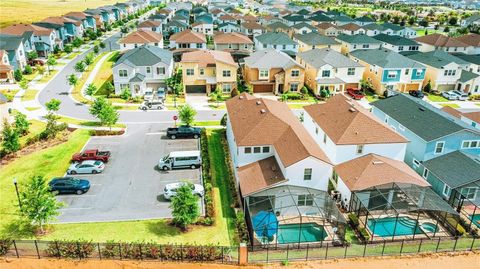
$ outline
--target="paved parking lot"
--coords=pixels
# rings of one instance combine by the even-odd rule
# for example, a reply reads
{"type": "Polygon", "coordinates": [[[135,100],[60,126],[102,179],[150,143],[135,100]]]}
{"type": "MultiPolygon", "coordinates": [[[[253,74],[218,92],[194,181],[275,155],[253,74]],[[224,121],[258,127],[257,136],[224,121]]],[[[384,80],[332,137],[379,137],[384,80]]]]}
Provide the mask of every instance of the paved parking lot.
{"type": "MultiPolygon", "coordinates": [[[[165,136],[165,131],[168,126],[164,124],[136,124],[128,126],[127,134],[119,137],[92,137],[84,149],[91,149],[110,150],[112,155],[103,173],[95,175],[77,175],[77,177],[90,180],[91,188],[88,192],[82,195],[60,195],[56,197],[67,206],[61,210],[61,214],[58,218],[58,222],[83,222],[133,220],[171,217],[170,202],[163,199],[163,190],[166,184],[186,180],[196,183],[200,183],[200,169],[184,169],[164,172],[157,169],[156,165],[159,159],[172,151],[191,150],[198,150],[198,140],[168,140],[165,136]]],[[[203,212],[203,201],[201,207],[203,212]]]]}

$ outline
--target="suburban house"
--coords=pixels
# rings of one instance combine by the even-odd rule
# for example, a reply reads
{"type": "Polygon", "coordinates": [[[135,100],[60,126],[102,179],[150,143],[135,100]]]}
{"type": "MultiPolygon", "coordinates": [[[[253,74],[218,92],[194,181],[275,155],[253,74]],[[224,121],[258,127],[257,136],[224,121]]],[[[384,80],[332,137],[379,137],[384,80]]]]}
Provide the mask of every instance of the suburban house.
{"type": "Polygon", "coordinates": [[[330,94],[344,93],[349,88],[359,88],[359,83],[362,78],[365,68],[364,66],[356,62],[332,49],[324,48],[322,49],[315,49],[300,53],[297,56],[297,60],[305,69],[305,83],[315,94],[319,95],[324,89],[330,94]]]}
{"type": "Polygon", "coordinates": [[[382,27],[392,32],[389,34],[394,35],[401,36],[409,38],[415,38],[417,34],[416,31],[410,28],[391,23],[386,22],[380,25],[382,26],[382,27]]]}
{"type": "Polygon", "coordinates": [[[474,81],[469,84],[466,82],[464,86],[471,85],[467,87],[467,91],[475,89],[476,85],[478,91],[478,82],[475,83],[475,79],[479,76],[469,71],[468,72],[469,63],[442,50],[437,50],[424,53],[418,52],[419,53],[406,54],[407,57],[427,67],[425,78],[423,83],[424,87],[428,83],[430,83],[433,90],[437,91],[462,90],[463,83],[461,81],[462,75],[465,79],[466,75],[473,78],[469,79],[474,81]],[[469,74],[474,76],[470,76],[469,74]]]}
{"type": "Polygon", "coordinates": [[[164,25],[164,31],[169,34],[173,34],[182,32],[188,29],[189,25],[183,22],[179,21],[172,20],[164,25]]]}
{"type": "Polygon", "coordinates": [[[392,91],[407,92],[411,90],[421,90],[427,67],[400,54],[387,49],[373,49],[362,50],[364,49],[351,52],[350,56],[352,59],[365,66],[363,78],[371,83],[373,88],[377,94],[382,95],[386,94],[390,95],[392,91]]]}
{"type": "Polygon", "coordinates": [[[156,47],[163,48],[163,38],[162,34],[148,30],[138,30],[131,33],[119,40],[120,47],[120,51],[124,51],[139,47],[143,45],[155,46],[156,47]]]}
{"type": "MultiPolygon", "coordinates": [[[[11,83],[14,82],[14,68],[10,63],[8,54],[6,50],[2,49],[0,51],[0,82],[7,82],[11,83]]],[[[1,35],[0,38],[2,38],[1,35]]]]}
{"type": "Polygon", "coordinates": [[[64,17],[65,17],[79,21],[81,21],[85,30],[89,29],[95,31],[96,31],[96,23],[95,19],[92,15],[84,13],[85,12],[70,12],[64,15],[64,17]]]}
{"type": "Polygon", "coordinates": [[[212,23],[211,23],[199,21],[192,24],[191,27],[194,32],[201,33],[209,36],[213,35],[213,29],[214,27],[212,23]]]}
{"type": "Polygon", "coordinates": [[[442,107],[442,111],[443,111],[463,121],[468,125],[478,129],[480,129],[480,113],[479,111],[469,112],[462,112],[456,109],[449,106],[444,106],[446,107],[442,107]]]}
{"type": "Polygon", "coordinates": [[[79,21],[66,17],[48,17],[43,20],[39,23],[48,23],[52,24],[61,25],[64,27],[65,31],[65,35],[67,40],[66,42],[70,42],[75,38],[80,38],[82,37],[85,30],[83,24],[79,21]]]}
{"type": "Polygon", "coordinates": [[[282,32],[290,36],[291,36],[293,31],[291,27],[287,25],[282,22],[278,21],[276,21],[265,26],[267,31],[270,32],[282,32]]]}
{"type": "Polygon", "coordinates": [[[354,23],[360,26],[366,26],[364,25],[374,24],[375,22],[375,20],[367,16],[363,16],[355,18],[353,23],[354,23]]]}
{"type": "Polygon", "coordinates": [[[333,21],[333,19],[323,14],[317,14],[313,16],[312,16],[309,18],[312,24],[312,25],[317,26],[320,24],[327,24],[325,23],[331,24],[333,21]]]}
{"type": "Polygon", "coordinates": [[[467,49],[465,53],[469,55],[476,55],[480,54],[480,34],[471,33],[469,34],[463,35],[456,38],[459,41],[468,45],[467,49]]]}
{"type": "Polygon", "coordinates": [[[291,28],[295,34],[305,34],[318,31],[317,30],[316,27],[315,27],[310,24],[303,22],[302,23],[296,24],[291,27],[291,28]]]}
{"type": "Polygon", "coordinates": [[[282,21],[286,24],[290,26],[294,26],[294,25],[302,23],[306,23],[310,21],[309,19],[302,15],[296,14],[289,14],[287,15],[282,17],[282,21]]]}
{"type": "Polygon", "coordinates": [[[52,19],[46,19],[40,22],[33,23],[33,25],[35,25],[55,31],[56,35],[56,45],[58,45],[62,50],[64,45],[72,41],[74,37],[71,35],[67,33],[67,29],[63,22],[58,20],[52,19]]]}
{"type": "Polygon", "coordinates": [[[290,38],[287,34],[280,32],[267,32],[267,33],[254,37],[255,48],[258,52],[258,50],[264,50],[270,48],[272,48],[276,50],[281,51],[293,56],[298,52],[298,44],[290,38]]]}
{"type": "Polygon", "coordinates": [[[5,51],[8,56],[8,60],[11,66],[13,66],[14,70],[18,70],[23,71],[23,70],[27,64],[26,53],[24,49],[23,41],[21,36],[6,35],[2,34],[0,37],[0,50],[5,51]]]}
{"type": "Polygon", "coordinates": [[[220,86],[222,93],[228,93],[232,90],[237,87],[237,72],[238,66],[229,52],[212,50],[201,50],[197,51],[187,52],[182,55],[180,65],[182,68],[182,79],[185,93],[205,93],[209,94],[214,91],[220,86]]]}
{"type": "Polygon", "coordinates": [[[382,34],[377,35],[372,37],[374,38],[382,42],[383,42],[382,47],[391,50],[395,52],[414,51],[418,51],[420,46],[421,45],[414,40],[400,36],[383,34],[382,34]]]}
{"type": "Polygon", "coordinates": [[[381,48],[382,42],[366,35],[349,35],[341,34],[336,37],[336,40],[340,42],[342,46],[341,53],[347,55],[353,51],[361,49],[366,50],[375,50],[381,48]]]}
{"type": "Polygon", "coordinates": [[[333,21],[332,23],[338,26],[347,25],[345,24],[353,23],[354,21],[353,19],[348,16],[343,14],[338,14],[340,15],[334,15],[330,17],[334,20],[333,21]]]}
{"type": "Polygon", "coordinates": [[[404,161],[408,140],[396,132],[385,123],[379,120],[357,102],[343,95],[335,95],[326,102],[322,104],[309,105],[304,107],[305,111],[303,125],[333,164],[339,164],[369,154],[374,154],[400,161],[404,161]]]}
{"type": "Polygon", "coordinates": [[[421,44],[420,49],[421,52],[428,52],[436,50],[443,50],[447,52],[459,52],[466,53],[469,46],[453,37],[451,37],[441,34],[431,34],[415,38],[415,41],[421,44]]]}
{"type": "Polygon", "coordinates": [[[293,36],[293,40],[298,43],[298,52],[302,52],[314,49],[330,48],[333,50],[340,52],[341,48],[340,43],[336,41],[332,38],[324,35],[322,35],[317,32],[312,32],[305,34],[298,34],[293,36]]]}
{"type": "Polygon", "coordinates": [[[304,85],[304,80],[305,76],[304,69],[301,65],[284,52],[278,51],[270,48],[268,49],[256,51],[248,57],[244,58],[244,66],[243,73],[245,81],[247,84],[251,85],[254,93],[263,92],[268,92],[276,94],[284,93],[289,91],[298,92],[304,85]]]}
{"type": "Polygon", "coordinates": [[[214,36],[213,40],[214,44],[216,50],[226,51],[231,53],[233,57],[237,60],[246,56],[250,55],[253,51],[254,44],[252,40],[247,36],[243,34],[236,32],[230,33],[218,33],[214,36]]]}
{"type": "Polygon", "coordinates": [[[348,35],[352,35],[365,34],[365,30],[360,26],[357,24],[352,22],[352,23],[345,24],[338,27],[342,30],[342,32],[343,34],[348,35]]]}
{"type": "Polygon", "coordinates": [[[204,34],[195,32],[190,29],[188,29],[178,33],[176,33],[170,36],[170,42],[169,47],[172,49],[207,49],[207,40],[204,34]]]}
{"type": "Polygon", "coordinates": [[[342,32],[342,30],[337,26],[330,23],[321,23],[317,25],[316,26],[316,27],[319,33],[323,35],[331,37],[335,37],[341,34],[342,32]]]}
{"type": "Polygon", "coordinates": [[[394,31],[391,29],[386,27],[382,24],[378,24],[374,23],[375,24],[368,24],[361,27],[365,30],[365,34],[369,36],[375,36],[380,34],[393,35],[394,35],[394,31]]]}
{"type": "Polygon", "coordinates": [[[237,24],[237,19],[231,15],[229,14],[225,14],[223,15],[219,17],[218,17],[217,21],[220,23],[232,23],[237,24]]]}
{"type": "Polygon", "coordinates": [[[375,116],[389,125],[399,133],[409,140],[404,161],[416,170],[419,174],[423,173],[423,169],[419,169],[422,163],[434,158],[459,150],[467,154],[478,156],[480,155],[480,131],[460,120],[441,110],[436,108],[424,101],[404,94],[399,94],[388,98],[370,103],[373,107],[372,111],[375,116]]]}
{"type": "Polygon", "coordinates": [[[473,26],[480,26],[480,14],[477,14],[461,20],[460,24],[462,27],[473,26]]]}
{"type": "MultiPolygon", "coordinates": [[[[60,49],[64,48],[62,42],[58,39],[54,30],[41,27],[36,25],[28,24],[14,24],[0,30],[1,34],[16,36],[22,37],[22,41],[24,46],[24,51],[27,52],[34,50],[36,50],[40,57],[47,57],[49,53],[53,52],[55,45],[58,45],[60,49]]],[[[12,58],[10,58],[10,62],[13,63],[12,58]]]]}
{"type": "Polygon", "coordinates": [[[222,23],[218,25],[218,31],[226,33],[239,32],[241,32],[241,29],[239,25],[235,23],[227,22],[226,23],[222,23]]]}
{"type": "Polygon", "coordinates": [[[306,131],[298,120],[285,103],[268,99],[256,98],[246,93],[242,93],[226,102],[227,114],[226,134],[237,181],[242,197],[251,196],[260,191],[280,185],[289,185],[305,187],[327,191],[328,179],[332,173],[332,164],[325,154],[306,131]]]}
{"type": "Polygon", "coordinates": [[[266,32],[266,31],[265,27],[255,22],[245,22],[241,24],[241,32],[251,37],[255,37],[261,35],[266,32]]]}
{"type": "Polygon", "coordinates": [[[171,52],[155,46],[144,45],[137,48],[130,49],[119,58],[112,68],[114,85],[115,89],[115,94],[120,94],[125,90],[129,90],[133,97],[142,96],[147,93],[153,93],[159,90],[166,90],[165,80],[173,74],[174,68],[173,56],[171,52]]]}
{"type": "Polygon", "coordinates": [[[185,24],[189,24],[189,20],[190,20],[189,16],[184,15],[180,14],[178,14],[174,16],[171,19],[171,21],[177,21],[181,22],[185,24]]]}
{"type": "Polygon", "coordinates": [[[140,30],[147,30],[155,32],[160,34],[163,32],[162,23],[163,22],[151,20],[146,20],[138,24],[137,29],[140,30]]]}

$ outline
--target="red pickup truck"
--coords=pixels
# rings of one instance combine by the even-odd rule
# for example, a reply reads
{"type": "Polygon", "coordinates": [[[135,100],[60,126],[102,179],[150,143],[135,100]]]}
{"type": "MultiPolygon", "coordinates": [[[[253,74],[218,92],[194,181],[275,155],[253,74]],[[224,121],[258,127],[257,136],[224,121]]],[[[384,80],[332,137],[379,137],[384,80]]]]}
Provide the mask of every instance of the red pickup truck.
{"type": "Polygon", "coordinates": [[[97,160],[101,161],[105,163],[109,160],[111,154],[110,151],[100,151],[97,149],[90,149],[79,153],[74,154],[72,157],[72,161],[76,162],[80,162],[86,160],[97,160]]]}

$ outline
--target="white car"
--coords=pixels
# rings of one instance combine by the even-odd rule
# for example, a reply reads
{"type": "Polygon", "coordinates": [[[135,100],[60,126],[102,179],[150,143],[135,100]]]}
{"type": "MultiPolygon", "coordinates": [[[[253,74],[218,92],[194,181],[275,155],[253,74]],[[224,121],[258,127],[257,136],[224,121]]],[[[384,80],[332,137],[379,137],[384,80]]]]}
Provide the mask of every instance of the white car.
{"type": "Polygon", "coordinates": [[[96,160],[85,160],[85,161],[78,163],[80,162],[76,162],[72,164],[71,164],[67,171],[67,174],[95,174],[103,172],[105,166],[103,162],[96,160]]]}
{"type": "Polygon", "coordinates": [[[164,198],[167,200],[171,200],[172,197],[177,195],[177,189],[185,185],[185,184],[189,184],[190,185],[192,189],[192,194],[200,196],[198,197],[203,197],[204,193],[204,187],[198,184],[193,184],[186,182],[180,182],[176,183],[171,183],[166,185],[164,189],[164,198]]]}
{"type": "Polygon", "coordinates": [[[459,96],[455,93],[453,92],[455,91],[445,91],[447,92],[442,92],[442,96],[449,100],[458,100],[459,96]]]}
{"type": "Polygon", "coordinates": [[[461,101],[464,101],[468,99],[468,94],[455,90],[453,91],[452,92],[458,96],[457,99],[461,101]]]}

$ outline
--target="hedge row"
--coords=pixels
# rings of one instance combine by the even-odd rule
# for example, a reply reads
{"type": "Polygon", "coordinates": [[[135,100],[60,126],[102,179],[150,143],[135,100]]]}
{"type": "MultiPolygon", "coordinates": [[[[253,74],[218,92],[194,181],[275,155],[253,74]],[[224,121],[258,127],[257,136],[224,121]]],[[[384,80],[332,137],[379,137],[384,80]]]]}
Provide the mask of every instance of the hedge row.
{"type": "Polygon", "coordinates": [[[205,128],[202,128],[201,134],[200,141],[202,160],[202,175],[205,192],[204,200],[205,202],[205,218],[199,220],[200,224],[207,225],[211,225],[214,223],[215,215],[215,211],[213,198],[212,181],[210,161],[209,157],[208,144],[208,139],[205,128]]]}

